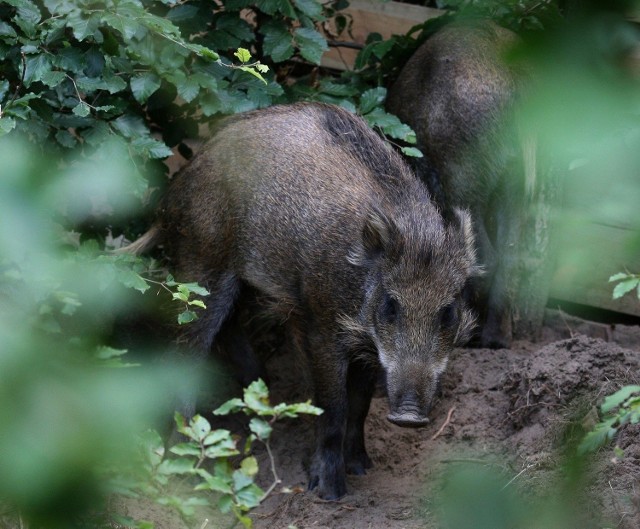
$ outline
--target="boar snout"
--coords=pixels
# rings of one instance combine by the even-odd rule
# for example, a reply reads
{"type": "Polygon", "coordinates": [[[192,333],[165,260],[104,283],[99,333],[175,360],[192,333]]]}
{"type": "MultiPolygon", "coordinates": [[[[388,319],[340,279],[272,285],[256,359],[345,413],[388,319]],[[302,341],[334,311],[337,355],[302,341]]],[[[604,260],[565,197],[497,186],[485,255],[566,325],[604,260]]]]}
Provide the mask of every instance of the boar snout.
{"type": "Polygon", "coordinates": [[[430,422],[427,416],[431,406],[420,403],[420,397],[413,391],[408,391],[395,396],[390,403],[391,410],[387,417],[390,422],[399,426],[416,428],[425,426],[430,422]]]}
{"type": "Polygon", "coordinates": [[[416,428],[425,426],[430,422],[428,418],[415,410],[410,410],[402,409],[388,414],[387,419],[394,424],[403,427],[411,427],[416,428]]]}

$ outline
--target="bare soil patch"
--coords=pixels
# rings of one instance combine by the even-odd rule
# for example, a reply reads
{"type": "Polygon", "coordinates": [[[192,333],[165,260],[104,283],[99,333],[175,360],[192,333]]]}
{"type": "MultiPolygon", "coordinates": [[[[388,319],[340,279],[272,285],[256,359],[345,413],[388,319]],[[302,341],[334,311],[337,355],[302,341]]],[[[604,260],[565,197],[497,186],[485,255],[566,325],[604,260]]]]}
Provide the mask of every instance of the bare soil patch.
{"type": "MultiPolygon", "coordinates": [[[[402,429],[386,421],[387,407],[385,398],[375,398],[367,422],[367,448],[376,466],[365,475],[348,477],[349,494],[339,502],[325,502],[306,490],[305,464],[313,449],[313,420],[308,418],[277,425],[271,441],[281,480],[295,492],[273,496],[252,515],[257,529],[294,526],[301,528],[438,528],[437,492],[444,475],[457,463],[493,466],[513,479],[512,485],[530,500],[553,494],[567,473],[564,446],[597,418],[596,407],[604,396],[627,384],[640,382],[640,327],[592,324],[552,311],[548,315],[541,342],[516,342],[510,350],[457,349],[443,382],[442,394],[427,427],[417,430],[402,429]]],[[[639,425],[623,428],[616,440],[626,457],[615,461],[610,447],[599,452],[587,472],[584,506],[576,510],[575,527],[610,527],[637,529],[640,524],[640,430],[639,425]]],[[[292,401],[305,397],[287,355],[274,357],[268,364],[273,399],[292,401]]],[[[264,469],[262,483],[269,483],[266,453],[259,453],[264,469]]]]}

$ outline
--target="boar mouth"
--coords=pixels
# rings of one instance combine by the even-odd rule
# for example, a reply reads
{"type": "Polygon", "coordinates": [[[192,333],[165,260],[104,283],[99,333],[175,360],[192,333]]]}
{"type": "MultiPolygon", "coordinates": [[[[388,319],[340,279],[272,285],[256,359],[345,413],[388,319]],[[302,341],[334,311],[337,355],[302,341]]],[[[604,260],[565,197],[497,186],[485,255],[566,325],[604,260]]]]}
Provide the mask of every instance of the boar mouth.
{"type": "Polygon", "coordinates": [[[387,419],[394,424],[403,427],[417,428],[426,426],[429,422],[429,418],[414,411],[400,410],[402,411],[392,412],[388,414],[387,419]]]}

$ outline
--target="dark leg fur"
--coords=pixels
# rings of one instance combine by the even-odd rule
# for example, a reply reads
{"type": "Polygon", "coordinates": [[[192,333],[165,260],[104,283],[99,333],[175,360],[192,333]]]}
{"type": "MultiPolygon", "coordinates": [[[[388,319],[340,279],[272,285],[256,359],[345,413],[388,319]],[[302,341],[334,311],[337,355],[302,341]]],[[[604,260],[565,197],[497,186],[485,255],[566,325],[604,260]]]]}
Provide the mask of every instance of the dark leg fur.
{"type": "Polygon", "coordinates": [[[315,489],[320,497],[327,500],[338,499],[346,494],[346,479],[343,449],[347,418],[347,368],[346,361],[336,354],[335,344],[326,344],[326,334],[316,331],[309,341],[309,350],[313,352],[311,359],[315,388],[315,404],[323,409],[324,413],[318,417],[316,424],[316,448],[310,469],[309,489],[315,489]]]}
{"type": "Polygon", "coordinates": [[[368,413],[378,374],[374,367],[365,365],[361,362],[355,362],[350,365],[348,373],[347,385],[348,397],[348,410],[347,429],[344,444],[344,455],[347,474],[363,475],[373,464],[365,449],[364,430],[365,419],[368,413]]]}

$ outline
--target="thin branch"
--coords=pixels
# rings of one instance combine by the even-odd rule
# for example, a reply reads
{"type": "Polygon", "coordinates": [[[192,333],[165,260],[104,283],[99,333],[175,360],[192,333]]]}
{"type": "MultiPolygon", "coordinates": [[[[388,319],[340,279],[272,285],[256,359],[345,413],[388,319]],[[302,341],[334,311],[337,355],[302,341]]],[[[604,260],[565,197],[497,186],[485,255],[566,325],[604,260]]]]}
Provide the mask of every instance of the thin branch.
{"type": "Polygon", "coordinates": [[[504,490],[515,481],[518,477],[531,468],[537,465],[533,464],[529,464],[524,468],[517,474],[507,483],[503,486],[501,490],[504,490]]]}
{"type": "Polygon", "coordinates": [[[433,441],[439,437],[450,422],[453,413],[457,406],[453,405],[449,410],[445,421],[437,432],[431,437],[431,441],[433,441]]]}
{"type": "Polygon", "coordinates": [[[331,47],[339,47],[360,50],[364,48],[364,45],[359,43],[347,41],[329,40],[328,39],[327,44],[331,47]]]}
{"type": "Polygon", "coordinates": [[[271,470],[274,477],[274,481],[264,494],[260,500],[260,504],[272,493],[276,486],[280,484],[281,480],[278,475],[275,464],[275,459],[271,450],[268,440],[264,443],[270,460],[271,470]]]}

